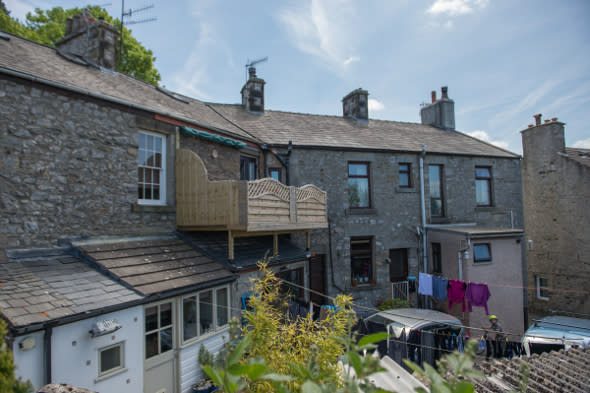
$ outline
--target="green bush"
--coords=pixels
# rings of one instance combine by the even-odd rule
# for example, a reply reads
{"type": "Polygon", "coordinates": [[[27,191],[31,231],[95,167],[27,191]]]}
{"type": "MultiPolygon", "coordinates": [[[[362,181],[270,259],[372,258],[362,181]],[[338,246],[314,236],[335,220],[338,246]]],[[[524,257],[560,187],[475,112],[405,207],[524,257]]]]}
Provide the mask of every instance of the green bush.
{"type": "Polygon", "coordinates": [[[407,308],[409,308],[409,303],[407,300],[395,298],[396,299],[385,299],[379,302],[376,306],[378,310],[382,311],[390,309],[407,308]]]}

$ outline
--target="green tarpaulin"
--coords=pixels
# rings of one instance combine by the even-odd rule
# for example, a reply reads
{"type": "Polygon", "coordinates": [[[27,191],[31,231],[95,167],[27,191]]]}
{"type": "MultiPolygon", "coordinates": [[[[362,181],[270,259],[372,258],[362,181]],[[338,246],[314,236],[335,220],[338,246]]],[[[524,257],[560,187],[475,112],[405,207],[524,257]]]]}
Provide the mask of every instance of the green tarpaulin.
{"type": "Polygon", "coordinates": [[[180,126],[180,132],[186,135],[194,136],[198,138],[210,141],[224,145],[234,147],[240,149],[245,148],[246,144],[240,141],[218,135],[206,132],[193,129],[185,126],[180,126]]]}

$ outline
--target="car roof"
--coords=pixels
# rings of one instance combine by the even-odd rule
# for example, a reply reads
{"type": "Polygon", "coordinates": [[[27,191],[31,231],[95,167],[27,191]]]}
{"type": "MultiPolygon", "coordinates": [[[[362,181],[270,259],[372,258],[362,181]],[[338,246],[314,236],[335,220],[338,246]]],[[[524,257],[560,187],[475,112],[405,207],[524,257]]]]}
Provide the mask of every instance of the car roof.
{"type": "Polygon", "coordinates": [[[451,315],[436,310],[409,308],[402,308],[398,309],[392,309],[381,311],[366,319],[367,320],[380,317],[403,325],[413,329],[434,323],[442,323],[461,326],[462,324],[459,319],[451,315]]]}
{"type": "Polygon", "coordinates": [[[537,321],[525,332],[525,336],[537,336],[549,338],[584,339],[590,339],[590,320],[564,316],[547,316],[537,321]]]}

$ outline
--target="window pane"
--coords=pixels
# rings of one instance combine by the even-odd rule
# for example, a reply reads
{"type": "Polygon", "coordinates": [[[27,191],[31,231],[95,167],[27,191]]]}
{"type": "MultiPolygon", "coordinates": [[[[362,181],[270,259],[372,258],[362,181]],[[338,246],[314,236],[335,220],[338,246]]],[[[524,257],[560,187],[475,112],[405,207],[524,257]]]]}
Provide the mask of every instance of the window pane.
{"type": "Polygon", "coordinates": [[[432,165],[433,166],[429,166],[429,180],[430,196],[432,197],[439,198],[441,197],[440,168],[441,167],[432,165]]]}
{"type": "Polygon", "coordinates": [[[275,180],[280,181],[280,170],[276,169],[271,169],[270,172],[270,177],[274,179],[275,180]]]}
{"type": "Polygon", "coordinates": [[[163,327],[168,326],[172,324],[172,312],[171,303],[165,303],[160,305],[160,327],[163,327]]]}
{"type": "Polygon", "coordinates": [[[217,290],[217,326],[220,327],[226,325],[228,322],[228,292],[227,288],[222,288],[217,290]]]}
{"type": "Polygon", "coordinates": [[[481,178],[489,178],[491,177],[489,168],[487,168],[477,167],[476,169],[475,167],[476,177],[481,178]]]}
{"type": "Polygon", "coordinates": [[[489,181],[487,180],[476,180],[476,200],[477,204],[482,205],[490,205],[490,198],[489,181]]]}
{"type": "Polygon", "coordinates": [[[154,136],[152,135],[147,135],[147,144],[146,149],[151,152],[152,151],[154,150],[154,136]]]}
{"type": "Polygon", "coordinates": [[[402,186],[409,186],[409,177],[407,173],[400,173],[399,176],[399,185],[402,186]]]}
{"type": "Polygon", "coordinates": [[[371,238],[351,238],[350,250],[351,256],[351,270],[352,280],[357,280],[358,284],[368,283],[374,278],[372,272],[372,242],[371,238]]]}
{"type": "Polygon", "coordinates": [[[138,147],[141,149],[145,149],[146,145],[146,134],[140,133],[139,134],[139,140],[138,147]]]}
{"type": "Polygon", "coordinates": [[[348,167],[349,171],[349,175],[356,176],[367,176],[367,165],[365,164],[349,164],[348,167]]]}
{"type": "Polygon", "coordinates": [[[442,201],[439,199],[431,199],[431,215],[434,216],[442,216],[442,201]]]}
{"type": "Polygon", "coordinates": [[[158,354],[158,332],[155,332],[150,334],[146,335],[146,341],[145,346],[146,354],[146,358],[149,358],[158,354]]]}
{"type": "Polygon", "coordinates": [[[162,157],[161,153],[156,153],[155,156],[155,167],[160,168],[162,167],[162,157]]]}
{"type": "Polygon", "coordinates": [[[369,198],[368,179],[364,178],[349,178],[348,180],[349,206],[352,207],[369,207],[369,198]]]}
{"type": "Polygon", "coordinates": [[[172,349],[172,328],[170,327],[165,329],[160,332],[160,353],[162,353],[172,349]]]}
{"type": "Polygon", "coordinates": [[[145,309],[145,331],[148,332],[154,330],[158,328],[157,313],[157,307],[155,306],[153,307],[149,307],[145,309]]]}
{"type": "Polygon", "coordinates": [[[183,301],[183,339],[186,340],[193,338],[197,336],[196,311],[196,300],[194,296],[190,298],[185,298],[183,301]]]}
{"type": "Polygon", "coordinates": [[[159,200],[160,198],[159,188],[158,186],[154,186],[153,189],[153,199],[155,200],[159,200]]]}
{"type": "Polygon", "coordinates": [[[147,184],[144,190],[145,195],[145,199],[149,200],[153,198],[152,197],[151,186],[147,184]]]}
{"type": "Polygon", "coordinates": [[[203,334],[209,331],[213,328],[212,324],[213,320],[212,291],[207,291],[199,294],[199,315],[200,329],[200,334],[203,334]]]}
{"type": "Polygon", "coordinates": [[[491,260],[491,256],[489,246],[488,244],[477,244],[479,245],[474,245],[474,261],[487,261],[491,260]]]}
{"type": "Polygon", "coordinates": [[[138,154],[138,165],[145,165],[146,155],[146,154],[145,150],[141,149],[139,149],[138,154]]]}
{"type": "Polygon", "coordinates": [[[162,151],[162,138],[160,137],[154,137],[154,150],[159,153],[163,152],[162,151]]]}
{"type": "Polygon", "coordinates": [[[111,348],[101,351],[100,356],[100,372],[103,373],[112,369],[121,367],[121,346],[116,346],[111,348]]]}

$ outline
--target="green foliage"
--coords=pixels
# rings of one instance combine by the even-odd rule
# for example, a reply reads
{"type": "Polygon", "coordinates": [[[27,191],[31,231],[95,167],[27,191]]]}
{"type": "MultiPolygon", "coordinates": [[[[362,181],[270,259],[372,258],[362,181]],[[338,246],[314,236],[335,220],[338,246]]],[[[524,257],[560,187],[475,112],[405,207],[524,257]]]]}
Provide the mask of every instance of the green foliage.
{"type": "MultiPolygon", "coordinates": [[[[67,18],[80,14],[84,9],[80,8],[73,8],[65,10],[59,6],[46,11],[36,8],[34,13],[28,13],[24,24],[13,18],[0,7],[0,29],[45,45],[52,46],[65,35],[66,22],[67,18]]],[[[123,52],[121,58],[117,57],[119,71],[157,86],[161,78],[160,74],[154,67],[155,58],[152,51],[141,45],[131,34],[131,30],[124,27],[123,34],[123,52]]],[[[119,19],[115,19],[108,14],[106,10],[98,6],[89,6],[85,8],[96,18],[103,17],[106,21],[119,28],[121,24],[119,19]]]]}
{"type": "MultiPolygon", "coordinates": [[[[403,361],[413,370],[417,373],[427,378],[430,382],[430,392],[435,393],[473,393],[475,390],[470,380],[484,377],[482,373],[473,368],[473,359],[476,354],[478,343],[476,340],[469,340],[466,344],[464,353],[462,354],[456,351],[444,357],[437,362],[438,371],[427,363],[424,364],[424,369],[407,359],[403,361]]],[[[423,389],[415,389],[421,393],[426,393],[427,391],[423,389]]]]}
{"type": "Polygon", "coordinates": [[[395,298],[396,299],[385,299],[379,302],[376,307],[379,311],[382,311],[392,309],[405,308],[409,308],[409,304],[408,300],[395,298]]]}
{"type": "Polygon", "coordinates": [[[4,339],[7,333],[6,325],[4,320],[0,319],[0,392],[5,393],[30,393],[34,391],[32,384],[28,381],[24,382],[19,378],[17,379],[14,374],[15,367],[12,352],[8,349],[4,339]]]}

